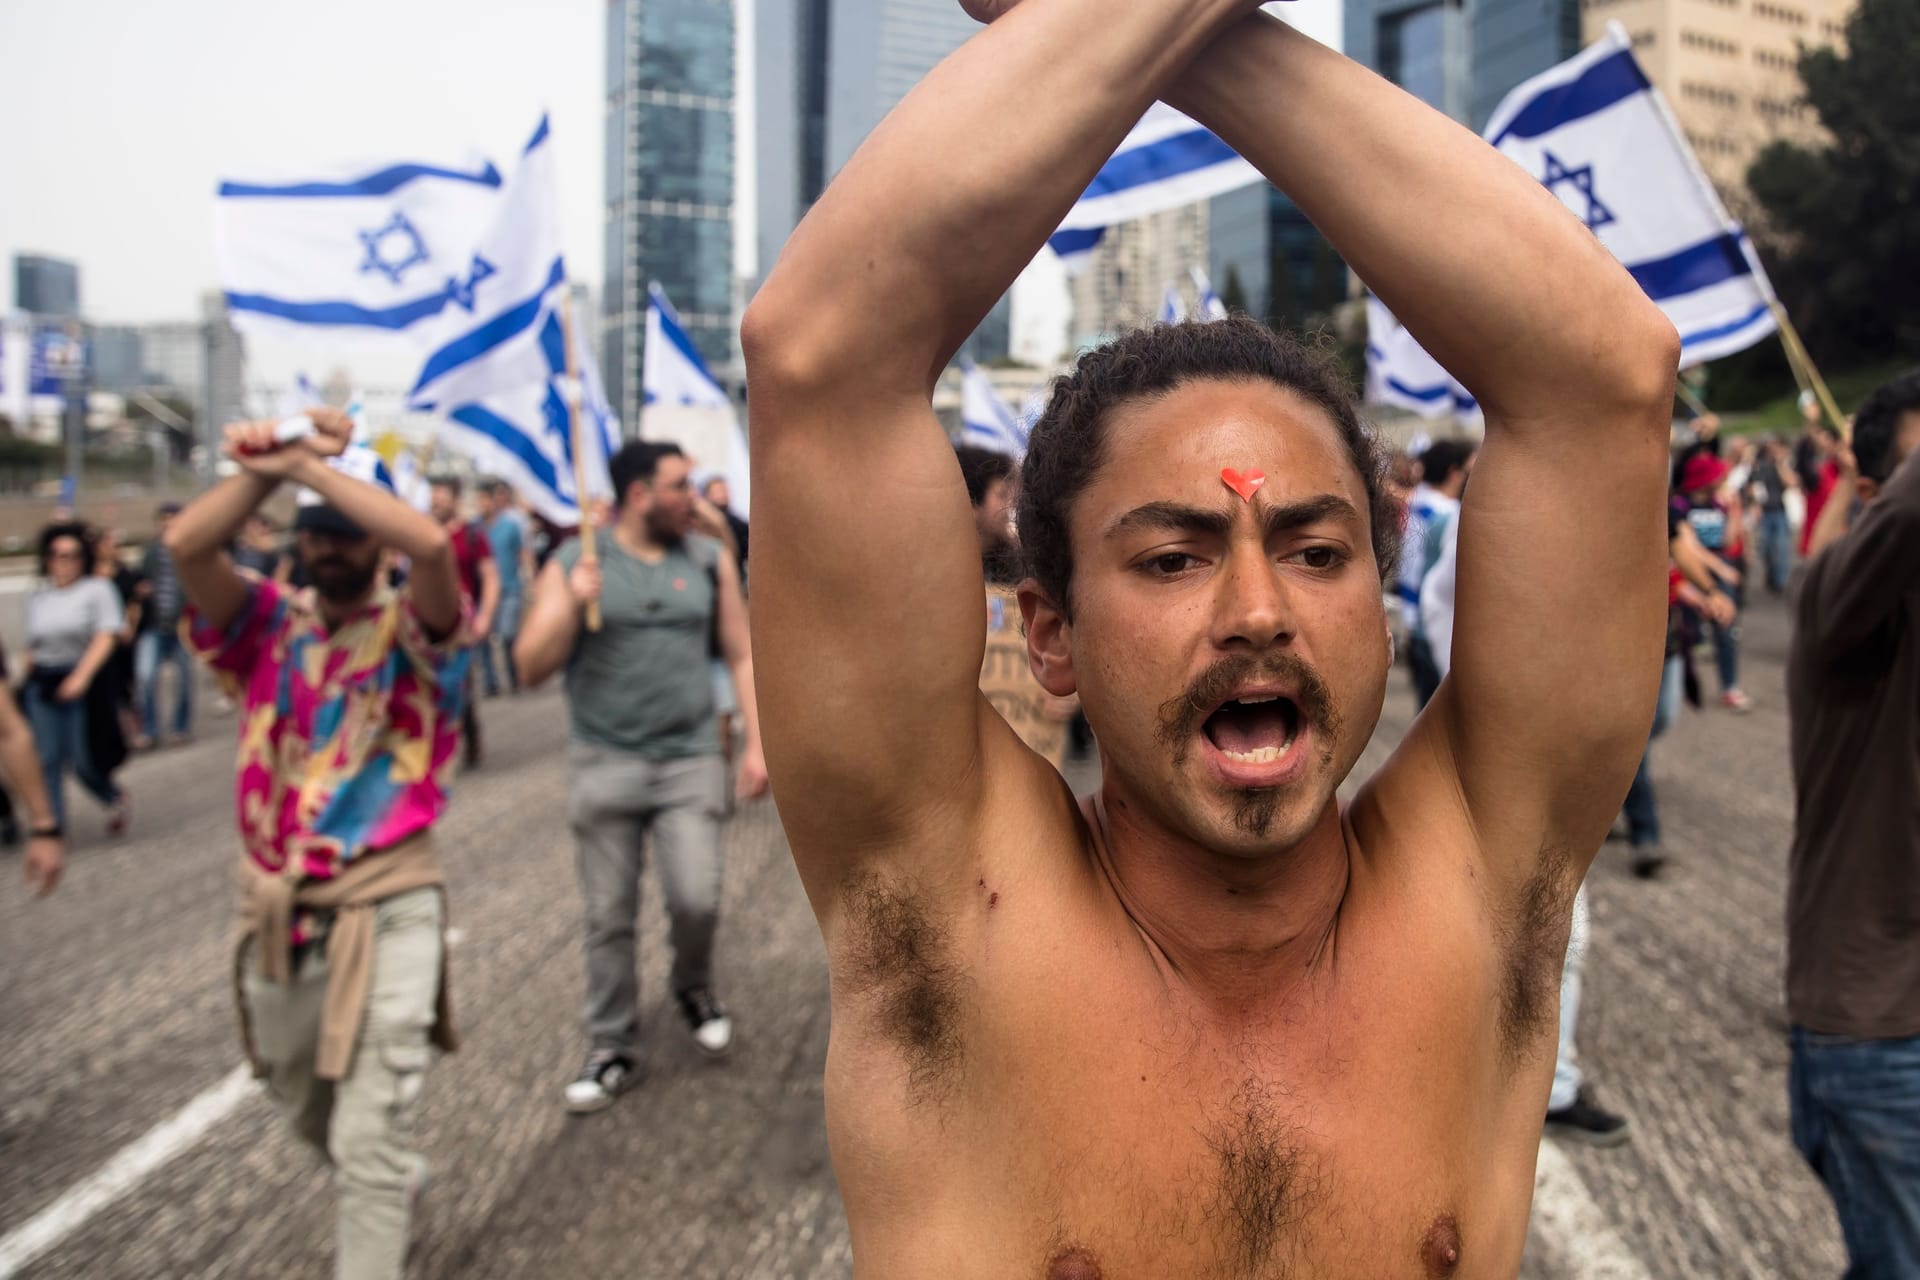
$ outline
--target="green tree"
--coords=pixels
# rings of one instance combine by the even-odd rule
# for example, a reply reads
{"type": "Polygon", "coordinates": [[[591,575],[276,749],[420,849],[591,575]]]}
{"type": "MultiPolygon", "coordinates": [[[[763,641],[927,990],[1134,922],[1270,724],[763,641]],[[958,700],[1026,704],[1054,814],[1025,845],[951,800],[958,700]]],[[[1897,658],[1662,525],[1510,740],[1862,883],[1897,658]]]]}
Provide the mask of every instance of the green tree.
{"type": "Polygon", "coordinates": [[[1236,264],[1229,264],[1221,291],[1221,301],[1231,314],[1249,313],[1251,309],[1248,302],[1244,285],[1236,264]]]}
{"type": "Polygon", "coordinates": [[[1808,101],[1833,141],[1820,149],[1777,140],[1762,151],[1750,168],[1747,185],[1767,216],[1760,243],[1776,285],[1814,354],[1848,364],[1878,355],[1920,348],[1920,308],[1913,303],[1914,282],[1920,281],[1920,75],[1920,4],[1912,0],[1860,0],[1846,28],[1846,54],[1829,47],[1803,49],[1798,66],[1808,101]]]}

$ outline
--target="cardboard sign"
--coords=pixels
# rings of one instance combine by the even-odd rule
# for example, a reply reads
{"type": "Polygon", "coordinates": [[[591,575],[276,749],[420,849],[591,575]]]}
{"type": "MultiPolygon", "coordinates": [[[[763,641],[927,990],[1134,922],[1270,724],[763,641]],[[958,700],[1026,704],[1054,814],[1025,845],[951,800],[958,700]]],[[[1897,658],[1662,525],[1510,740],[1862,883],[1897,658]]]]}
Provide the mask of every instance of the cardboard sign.
{"type": "Polygon", "coordinates": [[[1063,762],[1067,738],[1065,721],[1051,717],[1048,711],[1049,696],[1032,674],[1015,593],[1011,588],[988,586],[986,590],[986,643],[980,682],[981,692],[1028,746],[1059,769],[1063,762]]]}

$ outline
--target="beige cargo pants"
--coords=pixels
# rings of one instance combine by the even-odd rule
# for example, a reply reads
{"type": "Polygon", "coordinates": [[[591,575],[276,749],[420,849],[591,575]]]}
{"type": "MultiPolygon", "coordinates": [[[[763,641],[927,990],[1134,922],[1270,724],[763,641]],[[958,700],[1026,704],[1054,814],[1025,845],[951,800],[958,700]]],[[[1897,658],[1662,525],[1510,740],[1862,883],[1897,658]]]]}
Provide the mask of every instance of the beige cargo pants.
{"type": "Polygon", "coordinates": [[[348,1076],[338,1082],[316,1079],[314,1065],[328,972],[324,954],[307,954],[289,985],[260,980],[249,958],[244,981],[256,1051],[267,1068],[266,1084],[297,1135],[331,1161],[339,1199],[335,1274],[338,1280],[396,1280],[404,1273],[412,1194],[425,1166],[410,1148],[414,1116],[430,1054],[429,1032],[433,1023],[443,961],[443,900],[438,888],[425,888],[397,895],[376,907],[373,972],[362,1028],[348,1076]]]}

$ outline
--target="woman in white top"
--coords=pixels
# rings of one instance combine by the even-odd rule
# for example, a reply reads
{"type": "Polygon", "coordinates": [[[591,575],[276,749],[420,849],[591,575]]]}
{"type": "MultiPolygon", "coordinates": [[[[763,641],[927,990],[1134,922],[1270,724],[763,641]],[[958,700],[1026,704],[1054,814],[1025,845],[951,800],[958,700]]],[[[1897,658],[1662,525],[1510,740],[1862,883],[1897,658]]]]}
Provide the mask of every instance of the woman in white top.
{"type": "Polygon", "coordinates": [[[111,659],[123,619],[119,597],[111,581],[94,576],[94,543],[85,525],[71,522],[49,525],[40,536],[41,585],[27,600],[26,633],[29,664],[23,698],[38,749],[57,827],[65,827],[64,778],[68,770],[109,812],[108,833],[122,835],[128,823],[127,797],[110,775],[119,760],[99,760],[89,732],[89,694],[103,666],[111,659]]]}

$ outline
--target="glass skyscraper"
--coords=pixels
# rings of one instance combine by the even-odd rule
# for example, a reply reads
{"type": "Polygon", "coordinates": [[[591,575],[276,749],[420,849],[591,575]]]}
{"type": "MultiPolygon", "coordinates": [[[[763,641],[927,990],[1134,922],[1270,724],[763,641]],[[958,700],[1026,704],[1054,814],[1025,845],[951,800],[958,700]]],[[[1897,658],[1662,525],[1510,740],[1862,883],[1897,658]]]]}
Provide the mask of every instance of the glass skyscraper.
{"type": "Polygon", "coordinates": [[[606,235],[603,297],[605,376],[609,397],[629,429],[638,423],[647,287],[659,283],[710,366],[730,364],[735,346],[733,242],[735,25],[732,0],[609,0],[607,14],[606,235]]]}

